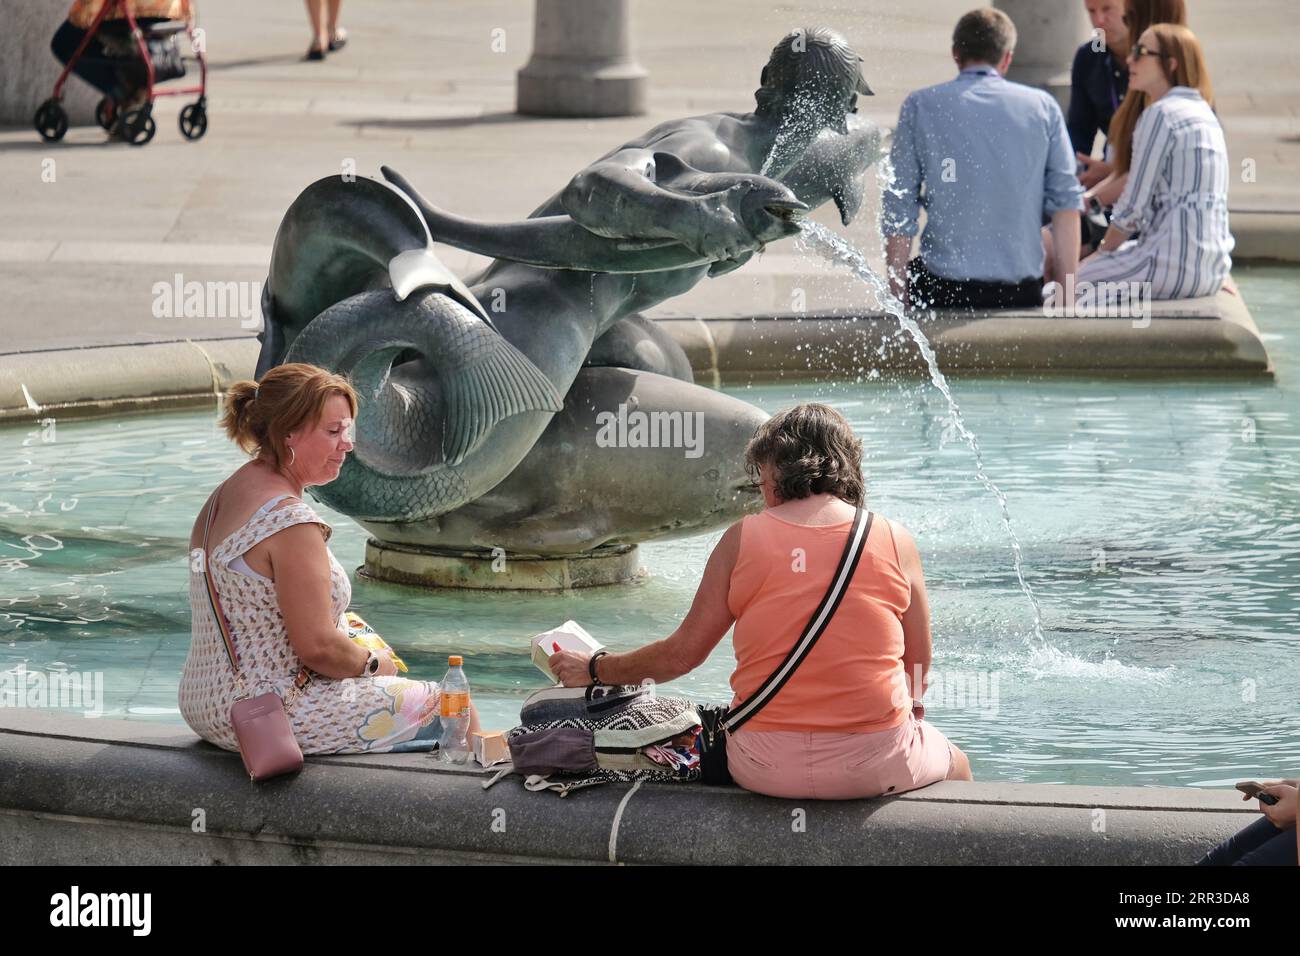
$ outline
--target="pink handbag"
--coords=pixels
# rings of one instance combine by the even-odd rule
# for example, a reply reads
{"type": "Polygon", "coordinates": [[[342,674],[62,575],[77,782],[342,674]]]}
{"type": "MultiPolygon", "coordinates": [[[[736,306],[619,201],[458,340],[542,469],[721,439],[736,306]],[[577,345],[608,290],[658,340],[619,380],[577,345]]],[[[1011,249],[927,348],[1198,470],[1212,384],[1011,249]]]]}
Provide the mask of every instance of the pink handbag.
{"type": "MultiPolygon", "coordinates": [[[[294,736],[285,703],[277,693],[269,692],[254,696],[244,693],[244,687],[230,630],[221,606],[215,580],[211,573],[208,546],[209,533],[216,514],[221,487],[215,492],[208,516],[203,537],[204,574],[209,601],[242,695],[231,707],[230,717],[246,771],[255,783],[301,769],[304,762],[302,751],[294,736]]],[[[310,679],[310,674],[304,665],[297,675],[289,700],[290,706],[310,679]]]]}

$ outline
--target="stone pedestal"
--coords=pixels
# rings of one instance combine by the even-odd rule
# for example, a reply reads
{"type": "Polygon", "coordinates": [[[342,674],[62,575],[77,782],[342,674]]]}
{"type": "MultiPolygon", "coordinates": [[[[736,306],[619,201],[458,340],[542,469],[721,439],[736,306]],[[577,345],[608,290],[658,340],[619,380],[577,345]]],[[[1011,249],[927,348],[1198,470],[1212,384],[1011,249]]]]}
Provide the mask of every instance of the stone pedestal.
{"type": "Polygon", "coordinates": [[[466,552],[414,547],[368,539],[366,549],[365,565],[359,570],[362,575],[374,579],[428,588],[448,588],[482,590],[558,591],[597,586],[630,583],[644,576],[636,545],[608,545],[581,555],[562,557],[532,556],[507,554],[494,557],[486,552],[466,552]]]}
{"type": "Polygon", "coordinates": [[[1070,72],[1075,50],[1092,34],[1084,4],[1079,0],[995,0],[994,6],[1008,15],[1016,26],[1018,38],[1008,80],[1046,89],[1056,97],[1063,111],[1068,108],[1070,89],[1070,72]]]}
{"type": "MultiPolygon", "coordinates": [[[[0,125],[31,126],[37,107],[52,95],[54,85],[63,66],[50,51],[50,40],[67,15],[68,3],[45,0],[0,0],[0,94],[0,125]]],[[[94,109],[101,94],[73,74],[64,87],[63,104],[72,126],[94,124],[94,109]]]]}
{"type": "Polygon", "coordinates": [[[533,51],[530,60],[517,75],[517,112],[542,116],[591,117],[639,115],[646,112],[647,72],[632,58],[630,38],[630,0],[536,0],[533,51]]]}

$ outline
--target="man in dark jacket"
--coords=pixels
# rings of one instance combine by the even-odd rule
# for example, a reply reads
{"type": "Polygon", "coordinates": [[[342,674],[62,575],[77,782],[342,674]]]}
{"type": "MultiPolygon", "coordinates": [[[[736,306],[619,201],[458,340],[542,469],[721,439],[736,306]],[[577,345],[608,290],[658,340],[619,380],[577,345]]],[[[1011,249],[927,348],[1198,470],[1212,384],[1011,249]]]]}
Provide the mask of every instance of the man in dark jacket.
{"type": "Polygon", "coordinates": [[[1111,163],[1091,158],[1096,133],[1107,134],[1111,120],[1127,90],[1128,76],[1126,58],[1130,43],[1124,19],[1124,0],[1084,0],[1094,29],[1093,37],[1079,47],[1073,62],[1071,96],[1067,118],[1067,127],[1073,147],[1084,168],[1079,177],[1084,188],[1090,188],[1111,173],[1111,163]]]}

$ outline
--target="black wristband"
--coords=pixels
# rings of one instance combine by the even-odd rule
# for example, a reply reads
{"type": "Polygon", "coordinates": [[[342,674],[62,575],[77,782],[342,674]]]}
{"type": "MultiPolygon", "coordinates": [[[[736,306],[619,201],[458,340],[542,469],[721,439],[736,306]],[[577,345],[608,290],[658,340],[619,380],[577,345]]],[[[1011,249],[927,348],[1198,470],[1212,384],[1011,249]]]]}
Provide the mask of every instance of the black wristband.
{"type": "Polygon", "coordinates": [[[602,650],[595,653],[589,660],[589,664],[588,668],[590,677],[593,685],[599,685],[601,682],[597,676],[596,671],[596,662],[599,658],[608,654],[607,651],[602,650]]]}

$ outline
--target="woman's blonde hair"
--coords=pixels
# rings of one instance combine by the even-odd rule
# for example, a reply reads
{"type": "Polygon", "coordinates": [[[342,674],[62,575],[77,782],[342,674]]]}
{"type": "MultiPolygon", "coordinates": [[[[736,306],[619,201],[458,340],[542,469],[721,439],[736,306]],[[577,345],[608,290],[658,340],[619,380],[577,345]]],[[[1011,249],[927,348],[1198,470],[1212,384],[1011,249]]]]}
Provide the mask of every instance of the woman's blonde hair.
{"type": "Polygon", "coordinates": [[[778,413],[758,427],[746,450],[746,469],[755,482],[759,477],[759,466],[766,464],[772,467],[776,495],[784,502],[823,493],[832,494],[853,505],[864,504],[865,492],[862,471],[862,444],[847,421],[837,410],[821,403],[806,403],[778,413]]]}
{"type": "MultiPolygon", "coordinates": [[[[1126,173],[1130,168],[1132,156],[1132,139],[1138,120],[1148,103],[1147,95],[1129,90],[1112,119],[1107,134],[1108,143],[1112,146],[1116,173],[1126,173]]],[[[1185,0],[1126,0],[1124,20],[1128,30],[1130,48],[1136,44],[1143,33],[1154,24],[1176,24],[1186,27],[1187,17],[1185,0]]]]}
{"type": "Polygon", "coordinates": [[[252,457],[266,453],[277,469],[289,456],[284,437],[309,422],[313,425],[320,421],[327,401],[334,395],[343,395],[347,400],[354,420],[357,414],[358,404],[356,392],[344,377],[310,364],[288,363],[267,371],[260,382],[245,380],[233,383],[225,395],[223,416],[220,423],[229,438],[252,457]]]}

